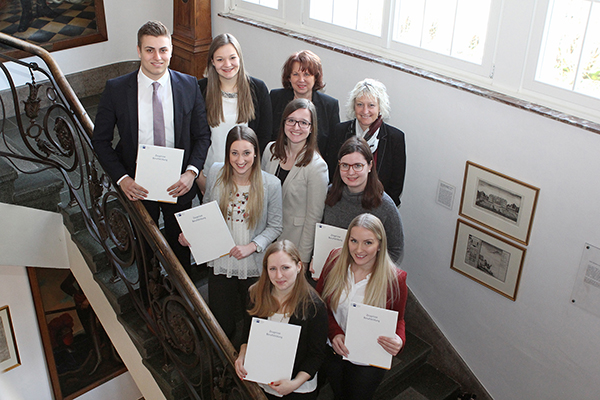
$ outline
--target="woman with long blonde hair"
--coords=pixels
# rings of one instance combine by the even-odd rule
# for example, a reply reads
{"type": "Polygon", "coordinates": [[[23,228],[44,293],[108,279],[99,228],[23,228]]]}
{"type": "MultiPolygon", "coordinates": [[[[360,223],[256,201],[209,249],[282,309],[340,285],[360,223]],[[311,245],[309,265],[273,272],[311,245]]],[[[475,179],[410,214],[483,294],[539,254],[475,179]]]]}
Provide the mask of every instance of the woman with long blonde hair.
{"type": "Polygon", "coordinates": [[[245,70],[241,47],[237,39],[228,32],[215,37],[209,47],[205,77],[198,82],[206,104],[207,119],[211,132],[211,146],[208,152],[203,173],[199,174],[197,181],[199,187],[204,194],[207,174],[214,162],[223,162],[226,136],[230,129],[236,125],[246,125],[253,129],[259,139],[259,147],[261,154],[271,136],[272,124],[272,115],[271,104],[268,89],[264,82],[248,75],[245,70]]]}
{"type": "MultiPolygon", "coordinates": [[[[261,273],[262,251],[278,237],[282,230],[282,218],[281,187],[278,178],[261,170],[258,139],[251,128],[238,125],[231,129],[227,136],[226,144],[225,163],[214,163],[208,174],[204,204],[216,200],[236,244],[230,251],[229,255],[209,262],[208,266],[213,268],[208,280],[209,298],[209,305],[217,320],[229,338],[233,338],[235,331],[237,315],[242,315],[245,309],[246,297],[249,286],[256,282],[261,273]]],[[[180,244],[190,246],[181,233],[180,244]]]]}
{"type": "Polygon", "coordinates": [[[326,375],[337,399],[352,400],[370,400],[383,377],[385,370],[344,360],[341,356],[348,356],[349,352],[345,345],[345,333],[350,302],[356,302],[377,307],[394,310],[399,313],[394,337],[380,336],[377,341],[385,351],[395,356],[405,344],[405,332],[404,311],[407,297],[406,274],[393,263],[387,251],[387,238],[382,222],[374,215],[366,213],[354,218],[350,224],[342,248],[333,250],[330,254],[317,285],[317,289],[326,303],[329,315],[329,340],[331,347],[324,369],[326,375]]]}
{"type": "MultiPolygon", "coordinates": [[[[325,304],[304,277],[304,266],[300,258],[300,252],[290,240],[282,240],[271,244],[265,252],[262,273],[257,283],[249,288],[249,305],[245,320],[243,337],[247,340],[250,328],[251,317],[262,318],[301,326],[301,331],[292,374],[293,378],[273,382],[269,385],[261,385],[269,399],[279,398],[311,400],[317,397],[317,373],[325,357],[328,324],[325,304]]],[[[242,380],[247,374],[244,364],[246,352],[246,344],[242,344],[235,366],[238,375],[242,380]]]]}

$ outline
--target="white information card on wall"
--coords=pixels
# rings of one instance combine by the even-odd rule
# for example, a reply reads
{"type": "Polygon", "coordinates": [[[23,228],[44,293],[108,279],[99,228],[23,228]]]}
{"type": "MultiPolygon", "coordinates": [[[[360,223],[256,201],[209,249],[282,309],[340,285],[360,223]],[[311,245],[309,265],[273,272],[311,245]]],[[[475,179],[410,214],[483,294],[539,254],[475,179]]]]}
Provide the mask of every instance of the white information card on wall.
{"type": "Polygon", "coordinates": [[[571,297],[571,303],[599,317],[600,317],[600,248],[591,245],[586,243],[583,252],[575,284],[571,297]]]}
{"type": "Polygon", "coordinates": [[[251,327],[249,336],[244,364],[247,374],[245,380],[253,381],[259,383],[265,384],[284,379],[291,379],[301,328],[297,325],[278,322],[256,318],[252,318],[251,327]]]}
{"type": "Polygon", "coordinates": [[[371,306],[359,303],[351,303],[349,308],[345,339],[345,344],[349,353],[348,360],[358,362],[385,369],[391,369],[392,355],[383,349],[383,347],[377,343],[377,338],[381,336],[394,337],[397,325],[398,313],[397,311],[371,306]]]}
{"type": "Polygon", "coordinates": [[[316,279],[319,278],[325,263],[329,255],[332,250],[343,246],[343,242],[345,238],[347,230],[345,229],[336,227],[321,223],[317,223],[316,225],[313,260],[313,268],[315,272],[312,276],[316,279]]]}
{"type": "Polygon", "coordinates": [[[177,198],[169,195],[166,189],[176,183],[180,179],[184,153],[183,149],[172,148],[141,144],[143,145],[139,145],[136,165],[135,182],[146,189],[148,193],[146,200],[150,200],[169,203],[177,203],[177,198]]]}

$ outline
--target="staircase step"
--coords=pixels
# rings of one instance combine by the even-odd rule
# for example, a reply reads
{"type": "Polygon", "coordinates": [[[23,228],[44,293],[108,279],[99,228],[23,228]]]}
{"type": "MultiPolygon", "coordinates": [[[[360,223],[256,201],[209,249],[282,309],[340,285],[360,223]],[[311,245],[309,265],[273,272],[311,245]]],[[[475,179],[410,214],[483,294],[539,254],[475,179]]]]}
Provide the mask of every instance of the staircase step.
{"type": "Polygon", "coordinates": [[[63,180],[59,178],[49,171],[42,171],[30,174],[20,174],[14,182],[14,204],[32,208],[55,212],[57,211],[58,204],[61,202],[60,196],[60,192],[64,184],[63,180]]]}
{"type": "Polygon", "coordinates": [[[158,339],[152,334],[143,318],[138,313],[134,308],[124,314],[118,315],[118,321],[122,324],[134,343],[140,354],[144,358],[149,358],[159,353],[162,349],[158,339]]]}
{"type": "MultiPolygon", "coordinates": [[[[121,279],[114,283],[112,280],[112,273],[110,269],[106,269],[94,274],[94,278],[99,284],[115,311],[119,315],[134,309],[134,305],[126,286],[126,285],[121,279]]],[[[130,282],[136,282],[138,277],[137,267],[135,264],[124,268],[124,274],[130,282]]],[[[136,288],[140,285],[139,284],[132,285],[136,288]]]]}
{"type": "Polygon", "coordinates": [[[424,399],[431,400],[456,400],[460,393],[460,387],[456,382],[435,368],[427,363],[422,366],[402,382],[395,386],[394,391],[396,397],[388,397],[392,400],[420,400],[424,399]]]}
{"type": "Polygon", "coordinates": [[[406,330],[406,344],[402,352],[392,359],[392,367],[385,375],[378,391],[385,391],[385,389],[388,385],[398,381],[404,379],[420,366],[424,364],[427,360],[427,358],[431,352],[432,348],[429,344],[425,342],[410,332],[406,330]]]}
{"type": "Polygon", "coordinates": [[[107,256],[101,244],[92,238],[91,234],[87,230],[83,230],[71,235],[72,240],[76,244],[90,269],[94,273],[95,273],[108,269],[109,264],[107,256]]]}
{"type": "Polygon", "coordinates": [[[167,400],[189,400],[190,398],[186,388],[179,375],[175,370],[165,371],[164,364],[164,358],[161,353],[153,357],[143,359],[144,364],[152,374],[167,400]]]}

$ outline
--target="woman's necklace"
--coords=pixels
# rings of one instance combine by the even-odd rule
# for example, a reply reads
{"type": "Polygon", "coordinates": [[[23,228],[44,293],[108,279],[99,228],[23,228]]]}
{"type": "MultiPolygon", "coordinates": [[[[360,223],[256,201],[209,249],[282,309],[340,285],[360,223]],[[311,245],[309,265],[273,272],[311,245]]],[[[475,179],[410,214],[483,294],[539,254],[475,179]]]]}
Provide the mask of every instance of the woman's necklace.
{"type": "Polygon", "coordinates": [[[237,93],[227,92],[223,90],[221,90],[222,96],[226,98],[233,99],[238,97],[238,95],[237,93]]]}

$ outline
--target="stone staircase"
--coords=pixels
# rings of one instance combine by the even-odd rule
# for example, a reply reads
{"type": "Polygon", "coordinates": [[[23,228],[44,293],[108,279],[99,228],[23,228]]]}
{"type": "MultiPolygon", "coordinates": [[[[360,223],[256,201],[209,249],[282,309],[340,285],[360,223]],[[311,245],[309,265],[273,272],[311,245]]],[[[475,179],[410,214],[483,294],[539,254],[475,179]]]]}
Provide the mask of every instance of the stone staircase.
{"type": "MultiPolygon", "coordinates": [[[[103,290],[118,315],[118,319],[123,325],[142,356],[145,364],[151,372],[168,399],[187,399],[187,394],[177,375],[164,368],[162,354],[159,344],[135,310],[123,283],[111,281],[111,273],[107,266],[107,262],[100,246],[92,244],[86,236],[88,231],[81,230],[71,231],[72,237],[90,266],[98,283],[103,290]]],[[[407,343],[402,353],[393,359],[392,367],[386,374],[376,394],[376,400],[456,400],[460,392],[460,386],[427,362],[433,348],[414,334],[407,332],[407,343]]],[[[208,270],[205,266],[194,266],[192,279],[200,292],[206,299],[208,270]]],[[[70,213],[66,208],[62,210],[65,221],[65,225],[69,228],[82,227],[77,221],[79,215],[70,213]]],[[[325,386],[319,396],[319,400],[334,399],[329,387],[325,386]]],[[[125,272],[133,279],[138,275],[134,265],[125,272]]]]}

